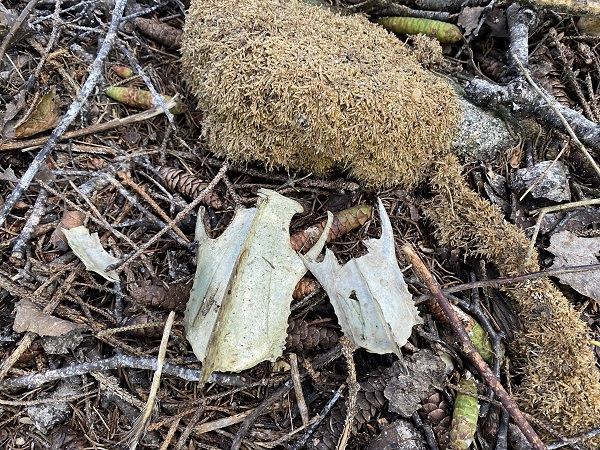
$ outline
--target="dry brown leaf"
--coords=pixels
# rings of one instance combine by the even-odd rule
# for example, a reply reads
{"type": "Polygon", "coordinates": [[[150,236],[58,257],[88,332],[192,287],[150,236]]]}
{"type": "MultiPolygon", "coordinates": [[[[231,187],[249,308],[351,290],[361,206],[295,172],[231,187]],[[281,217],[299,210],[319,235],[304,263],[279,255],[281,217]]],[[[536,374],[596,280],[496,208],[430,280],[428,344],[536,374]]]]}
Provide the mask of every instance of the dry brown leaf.
{"type": "Polygon", "coordinates": [[[13,330],[18,333],[25,332],[32,332],[42,336],[62,336],[76,330],[80,331],[86,328],[84,325],[78,324],[43,313],[34,303],[26,299],[22,299],[16,305],[16,316],[13,325],[13,330]]]}
{"type": "Polygon", "coordinates": [[[58,104],[60,99],[56,94],[56,89],[53,85],[48,92],[43,96],[38,104],[32,111],[30,115],[18,121],[8,123],[4,131],[5,137],[11,139],[28,137],[53,128],[60,121],[58,104]]]}
{"type": "Polygon", "coordinates": [[[63,228],[68,230],[83,225],[85,217],[85,213],[78,211],[65,211],[60,222],[54,231],[50,238],[50,243],[57,249],[64,251],[69,249],[68,243],[66,237],[62,231],[63,228]]]}
{"type": "Polygon", "coordinates": [[[465,37],[469,36],[473,30],[477,28],[479,21],[485,9],[484,7],[464,7],[459,14],[457,24],[463,28],[465,37]]]}

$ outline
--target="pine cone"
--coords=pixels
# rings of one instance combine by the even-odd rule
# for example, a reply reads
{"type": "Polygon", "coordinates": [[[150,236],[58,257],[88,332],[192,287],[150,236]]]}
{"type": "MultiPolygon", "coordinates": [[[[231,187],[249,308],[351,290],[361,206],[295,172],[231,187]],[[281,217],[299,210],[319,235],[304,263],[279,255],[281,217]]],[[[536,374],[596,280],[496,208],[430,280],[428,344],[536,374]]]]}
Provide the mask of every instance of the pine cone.
{"type": "Polygon", "coordinates": [[[299,280],[292,294],[292,298],[295,300],[300,300],[306,297],[311,294],[318,289],[319,289],[320,285],[316,280],[309,278],[304,277],[299,280]]]}
{"type": "Polygon", "coordinates": [[[183,311],[189,298],[192,287],[192,280],[185,280],[187,281],[176,282],[169,285],[167,289],[159,285],[151,285],[134,288],[130,294],[132,298],[143,305],[157,307],[167,310],[183,311]]]}
{"type": "MultiPolygon", "coordinates": [[[[210,184],[182,170],[166,167],[159,166],[155,168],[163,179],[166,186],[171,189],[184,195],[192,198],[196,197],[210,184]]],[[[223,208],[223,202],[218,194],[213,191],[211,191],[206,194],[202,203],[215,209],[219,210],[223,208]]]]}
{"type": "Polygon", "coordinates": [[[303,319],[299,318],[289,322],[288,335],[286,339],[286,346],[288,350],[292,350],[301,353],[318,348],[326,350],[336,345],[339,339],[335,330],[331,328],[318,324],[310,324],[303,319]]]}
{"type": "Polygon", "coordinates": [[[442,394],[438,390],[433,389],[427,399],[424,401],[419,413],[423,421],[432,427],[440,450],[444,450],[448,447],[449,439],[449,433],[452,417],[449,406],[446,402],[442,394]]]}
{"type": "MultiPolygon", "coordinates": [[[[359,382],[360,389],[357,396],[357,411],[351,433],[355,435],[358,430],[373,419],[377,413],[384,405],[386,401],[384,394],[385,384],[382,373],[386,368],[379,368],[369,374],[368,378],[363,381],[359,382]]],[[[324,420],[308,442],[307,448],[313,450],[335,450],[340,436],[343,430],[346,416],[346,404],[341,398],[336,405],[331,411],[329,416],[324,420]]]]}

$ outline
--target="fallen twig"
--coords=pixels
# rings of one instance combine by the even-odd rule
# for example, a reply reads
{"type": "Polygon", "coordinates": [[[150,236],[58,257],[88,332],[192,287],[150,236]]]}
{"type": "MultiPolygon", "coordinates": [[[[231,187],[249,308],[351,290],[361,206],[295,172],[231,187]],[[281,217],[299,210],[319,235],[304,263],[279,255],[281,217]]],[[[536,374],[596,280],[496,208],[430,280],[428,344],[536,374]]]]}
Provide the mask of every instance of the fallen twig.
{"type": "Polygon", "coordinates": [[[27,220],[14,244],[10,257],[16,260],[21,260],[25,258],[26,249],[33,234],[38,228],[40,221],[46,210],[46,204],[48,197],[48,193],[45,189],[41,189],[35,203],[27,220]]]}
{"type": "Polygon", "coordinates": [[[158,353],[156,366],[146,404],[141,416],[134,422],[135,424],[130,431],[132,435],[129,445],[130,450],[135,450],[140,440],[146,429],[147,424],[155,407],[156,395],[157,395],[164,366],[167,347],[172,326],[174,322],[175,312],[171,311],[166,321],[158,353]]]}
{"type": "Polygon", "coordinates": [[[310,422],[308,410],[304,396],[300,378],[297,359],[297,355],[295,353],[291,353],[289,358],[291,367],[291,375],[294,387],[297,402],[302,421],[304,427],[308,426],[309,422],[310,422]]]}
{"type": "Polygon", "coordinates": [[[519,60],[517,55],[512,54],[512,56],[519,68],[531,86],[536,92],[556,114],[564,128],[574,142],[576,146],[586,157],[589,163],[600,177],[600,168],[593,157],[590,154],[587,149],[582,143],[574,131],[565,117],[561,112],[557,105],[558,101],[546,93],[537,85],[531,77],[528,71],[519,60]]]}
{"type": "Polygon", "coordinates": [[[347,382],[349,391],[346,400],[346,416],[344,422],[344,427],[336,447],[337,450],[345,450],[348,442],[354,421],[355,416],[357,412],[357,396],[360,389],[356,376],[356,370],[353,358],[355,347],[346,336],[343,336],[339,339],[342,346],[342,352],[345,358],[348,370],[347,382]]]}
{"type": "Polygon", "coordinates": [[[11,28],[4,38],[0,46],[0,62],[3,59],[8,46],[14,37],[25,21],[32,9],[35,7],[39,0],[30,0],[17,19],[13,23],[11,28]]]}
{"type": "Polygon", "coordinates": [[[342,385],[338,389],[330,400],[323,409],[319,415],[317,421],[316,419],[299,441],[297,441],[289,450],[298,450],[302,448],[313,433],[321,423],[331,409],[336,403],[341,395],[346,386],[342,385]]]}
{"type": "MultiPolygon", "coordinates": [[[[72,376],[82,375],[91,372],[124,368],[130,368],[148,370],[156,370],[157,364],[157,358],[150,358],[134,357],[126,355],[119,355],[106,359],[83,363],[62,368],[14,378],[0,382],[0,391],[14,391],[24,389],[35,389],[47,383],[72,376]]],[[[187,368],[165,362],[163,369],[165,374],[177,377],[187,381],[198,381],[201,374],[201,370],[187,368]]],[[[222,385],[246,387],[250,385],[250,379],[241,375],[213,373],[207,382],[222,385]]]]}
{"type": "Polygon", "coordinates": [[[133,260],[142,255],[145,250],[152,245],[165,233],[170,230],[199,204],[203,201],[205,196],[213,190],[216,185],[224,176],[228,168],[227,164],[223,164],[221,168],[214,178],[200,194],[197,195],[199,196],[175,216],[175,218],[167,223],[163,228],[144,244],[140,246],[137,250],[117,263],[111,265],[106,268],[108,270],[114,270],[133,260]]]}
{"type": "Polygon", "coordinates": [[[583,206],[592,206],[590,205],[600,204],[600,199],[591,199],[582,201],[569,203],[546,207],[540,209],[529,211],[533,215],[538,215],[536,223],[529,245],[525,261],[528,262],[531,257],[544,216],[549,213],[567,210],[583,206]]]}
{"type": "Polygon", "coordinates": [[[447,298],[443,294],[439,285],[410,244],[404,244],[402,249],[409,259],[415,271],[427,286],[445,315],[450,326],[458,339],[460,348],[465,355],[478,370],[485,379],[488,384],[494,391],[496,395],[535,450],[546,450],[546,447],[521,412],[516,404],[503,387],[490,368],[475,348],[467,333],[460,322],[447,298]]]}
{"type": "MultiPolygon", "coordinates": [[[[600,269],[600,263],[598,264],[564,267],[560,267],[548,269],[531,273],[507,277],[463,283],[457,285],[442,289],[442,293],[447,296],[451,294],[477,288],[494,287],[500,287],[507,284],[514,284],[533,279],[559,275],[569,273],[585,272],[600,269]]],[[[427,294],[414,298],[416,304],[422,303],[431,297],[432,294],[427,294]]],[[[405,281],[418,287],[424,287],[419,283],[405,277],[405,281]]],[[[567,206],[565,205],[557,205],[560,206],[567,206]]]]}
{"type": "MultiPolygon", "coordinates": [[[[164,113],[162,106],[158,105],[152,108],[124,118],[116,118],[106,122],[91,125],[87,127],[67,132],[58,137],[56,142],[59,142],[117,128],[122,127],[149,119],[164,113]]],[[[43,145],[48,142],[51,136],[45,136],[27,140],[5,141],[0,141],[0,152],[29,148],[34,148],[43,145]]],[[[175,105],[176,100],[175,96],[164,104],[169,108],[175,105]]]]}

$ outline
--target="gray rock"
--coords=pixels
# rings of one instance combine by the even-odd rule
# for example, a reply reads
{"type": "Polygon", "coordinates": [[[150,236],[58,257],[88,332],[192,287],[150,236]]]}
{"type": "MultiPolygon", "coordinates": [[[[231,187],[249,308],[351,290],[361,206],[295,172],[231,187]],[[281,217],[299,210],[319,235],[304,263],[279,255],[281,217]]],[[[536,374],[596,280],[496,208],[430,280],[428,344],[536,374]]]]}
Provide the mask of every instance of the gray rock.
{"type": "Polygon", "coordinates": [[[510,184],[511,189],[520,196],[531,187],[530,195],[534,198],[544,198],[556,202],[562,202],[571,200],[571,195],[568,180],[568,171],[566,166],[558,160],[553,166],[553,161],[543,161],[530,167],[517,170],[511,175],[510,184]]]}

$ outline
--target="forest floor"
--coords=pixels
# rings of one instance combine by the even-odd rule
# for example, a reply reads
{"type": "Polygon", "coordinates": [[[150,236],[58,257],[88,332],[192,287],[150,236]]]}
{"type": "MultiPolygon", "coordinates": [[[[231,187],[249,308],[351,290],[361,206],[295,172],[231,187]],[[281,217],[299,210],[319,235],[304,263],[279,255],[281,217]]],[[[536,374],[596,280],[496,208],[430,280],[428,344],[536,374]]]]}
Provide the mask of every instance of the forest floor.
{"type": "MultiPolygon", "coordinates": [[[[234,165],[214,157],[201,136],[202,115],[182,75],[178,44],[186,15],[180,1],[131,1],[117,26],[110,27],[117,7],[110,1],[3,1],[0,58],[1,127],[0,162],[0,449],[104,449],[137,448],[214,449],[246,448],[446,449],[453,410],[466,425],[451,438],[467,449],[476,427],[468,422],[470,415],[480,416],[474,439],[478,449],[530,449],[497,402],[484,400],[490,394],[477,374],[481,407],[456,397],[467,390],[463,369],[472,368],[457,344],[448,325],[431,316],[429,290],[410,269],[404,275],[425,323],[415,328],[404,350],[407,368],[439,361],[442,353],[455,362],[418,385],[395,386],[402,367],[396,356],[371,354],[347,343],[325,290],[312,278],[304,279],[295,290],[285,352],[275,363],[264,362],[239,374],[214,374],[203,387],[197,381],[201,367],[187,340],[182,319],[196,268],[195,227],[199,205],[206,207],[204,221],[212,238],[218,236],[229,226],[236,210],[255,206],[260,189],[270,189],[299,202],[305,211],[293,217],[290,228],[292,248],[301,252],[318,237],[329,210],[338,215],[330,247],[342,263],[366,253],[362,242],[382,235],[376,199],[380,198],[392,222],[398,261],[403,270],[411,264],[400,248],[410,242],[442,287],[454,289],[453,301],[476,317],[504,357],[499,362],[490,349],[489,360],[508,391],[520,382],[518,371],[511,364],[510,344],[523,326],[497,283],[492,288],[493,269],[474,256],[438,245],[420,207],[431,194],[425,189],[411,192],[395,189],[369,191],[342,173],[327,180],[301,173],[270,172],[258,165],[234,165]],[[88,236],[78,248],[93,258],[109,257],[93,271],[88,269],[63,231],[79,227],[98,234],[97,248],[88,236]],[[177,113],[167,117],[147,89],[176,98],[177,113]],[[412,398],[413,409],[403,414],[399,391],[412,398]],[[163,369],[155,399],[150,396],[157,366],[163,369]]],[[[464,179],[476,192],[501,208],[508,220],[527,232],[539,254],[541,268],[597,264],[600,247],[600,214],[594,204],[600,197],[600,175],[593,166],[600,144],[578,146],[567,133],[540,121],[529,135],[515,131],[516,145],[493,161],[467,161],[464,179]],[[563,210],[547,212],[545,221],[538,221],[536,210],[563,204],[563,210]],[[558,239],[565,236],[582,240],[576,248],[558,239]],[[543,181],[551,161],[557,160],[550,177],[543,181]],[[591,147],[591,159],[581,149],[591,147]]],[[[538,83],[568,110],[600,127],[600,20],[592,2],[590,17],[559,3],[531,10],[535,19],[529,31],[529,69],[538,83]]],[[[464,39],[442,47],[448,75],[463,83],[476,77],[502,85],[514,66],[507,56],[511,36],[506,14],[511,2],[417,2],[420,6],[381,1],[334,3],[335,8],[375,18],[400,14],[436,18],[459,25],[464,39]]],[[[595,271],[567,280],[552,276],[589,327],[591,336],[598,335],[600,287],[595,271]]],[[[531,421],[555,447],[567,445],[552,425],[531,421]]],[[[585,443],[571,442],[572,448],[585,448],[585,443]]]]}

